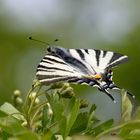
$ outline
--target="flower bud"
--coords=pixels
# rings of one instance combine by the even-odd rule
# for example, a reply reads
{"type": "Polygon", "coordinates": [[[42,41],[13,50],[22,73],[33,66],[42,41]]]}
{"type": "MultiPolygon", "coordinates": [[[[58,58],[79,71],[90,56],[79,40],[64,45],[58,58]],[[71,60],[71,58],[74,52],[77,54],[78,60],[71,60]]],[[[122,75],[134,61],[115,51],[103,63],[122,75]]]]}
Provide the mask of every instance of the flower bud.
{"type": "Polygon", "coordinates": [[[64,90],[60,92],[61,96],[65,98],[70,98],[76,95],[74,94],[73,89],[74,88],[69,87],[64,90]]]}
{"type": "Polygon", "coordinates": [[[17,97],[21,95],[21,91],[19,90],[14,90],[14,96],[17,97]]]}
{"type": "Polygon", "coordinates": [[[49,103],[47,103],[48,109],[48,115],[52,115],[53,113],[52,109],[49,103]]]}
{"type": "Polygon", "coordinates": [[[35,92],[31,92],[29,96],[30,97],[28,98],[32,100],[36,98],[37,93],[35,92]]]}
{"type": "Polygon", "coordinates": [[[27,126],[28,122],[27,124],[27,121],[24,121],[21,125],[23,126],[27,126]]]}
{"type": "Polygon", "coordinates": [[[65,84],[61,82],[57,82],[59,83],[52,84],[50,88],[51,89],[55,89],[64,87],[62,86],[65,84]]]}
{"type": "Polygon", "coordinates": [[[16,99],[16,104],[22,104],[23,102],[22,98],[18,97],[16,99]]]}
{"type": "Polygon", "coordinates": [[[35,100],[35,104],[39,104],[40,102],[39,98],[36,98],[35,100]]]}
{"type": "Polygon", "coordinates": [[[68,83],[64,83],[63,88],[61,89],[66,89],[70,87],[70,84],[68,83]]]}
{"type": "Polygon", "coordinates": [[[80,100],[80,108],[84,108],[88,107],[88,102],[85,100],[80,100]]]}

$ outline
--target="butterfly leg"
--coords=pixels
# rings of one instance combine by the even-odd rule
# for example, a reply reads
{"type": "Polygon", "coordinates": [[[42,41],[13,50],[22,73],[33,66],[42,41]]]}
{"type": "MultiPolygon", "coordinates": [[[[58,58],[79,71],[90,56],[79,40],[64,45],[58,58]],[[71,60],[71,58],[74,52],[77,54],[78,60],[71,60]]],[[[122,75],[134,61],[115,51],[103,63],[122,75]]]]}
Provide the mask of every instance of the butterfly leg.
{"type": "Polygon", "coordinates": [[[91,81],[87,84],[90,86],[93,86],[97,83],[95,81],[91,81]]]}
{"type": "Polygon", "coordinates": [[[106,92],[104,93],[106,94],[111,98],[114,103],[116,103],[116,101],[113,96],[109,93],[107,89],[106,89],[102,92],[106,92]]]}
{"type": "Polygon", "coordinates": [[[83,84],[84,83],[90,86],[92,86],[96,84],[96,82],[92,80],[92,81],[88,79],[80,79],[76,82],[79,84],[83,84]]]}
{"type": "Polygon", "coordinates": [[[88,84],[86,80],[84,79],[71,79],[73,80],[69,80],[68,82],[73,83],[81,84],[85,83],[88,84]]]}
{"type": "Polygon", "coordinates": [[[116,101],[113,96],[109,93],[107,89],[105,89],[101,88],[103,89],[99,88],[98,89],[103,92],[110,97],[113,102],[116,103],[116,101]]]}
{"type": "Polygon", "coordinates": [[[86,82],[82,79],[81,79],[76,82],[79,84],[85,83],[86,82]]]}
{"type": "MultiPolygon", "coordinates": [[[[111,84],[110,87],[112,89],[123,90],[121,88],[114,84],[111,84]]],[[[133,98],[135,98],[135,96],[129,92],[127,90],[126,93],[133,98]]]]}

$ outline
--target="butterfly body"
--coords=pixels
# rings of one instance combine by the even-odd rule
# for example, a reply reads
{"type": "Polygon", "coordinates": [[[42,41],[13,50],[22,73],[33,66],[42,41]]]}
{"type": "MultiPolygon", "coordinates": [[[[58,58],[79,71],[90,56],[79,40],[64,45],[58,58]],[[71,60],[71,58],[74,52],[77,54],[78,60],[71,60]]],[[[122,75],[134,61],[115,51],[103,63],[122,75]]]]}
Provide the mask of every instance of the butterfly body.
{"type": "Polygon", "coordinates": [[[119,89],[114,83],[112,80],[113,73],[111,69],[111,68],[116,66],[128,60],[128,56],[124,55],[110,51],[97,50],[93,49],[66,49],[61,47],[55,46],[49,46],[47,51],[49,51],[41,61],[38,66],[36,75],[39,81],[43,84],[47,84],[54,83],[62,81],[66,81],[72,83],[84,84],[84,83],[89,85],[91,86],[98,87],[98,89],[109,95],[111,99],[115,101],[111,94],[108,91],[108,89],[115,89],[115,88],[119,89]]]}

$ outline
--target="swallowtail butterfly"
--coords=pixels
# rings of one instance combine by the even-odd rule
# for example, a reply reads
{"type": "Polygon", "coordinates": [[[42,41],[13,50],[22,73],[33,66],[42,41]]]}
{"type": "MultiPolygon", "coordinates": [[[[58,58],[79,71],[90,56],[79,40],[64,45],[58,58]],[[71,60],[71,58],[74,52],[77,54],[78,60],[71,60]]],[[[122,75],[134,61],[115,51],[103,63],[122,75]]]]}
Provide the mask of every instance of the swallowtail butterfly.
{"type": "MultiPolygon", "coordinates": [[[[117,102],[115,100],[108,90],[111,89],[121,89],[117,86],[116,86],[112,80],[113,73],[111,69],[116,66],[128,60],[128,56],[117,53],[110,51],[99,50],[91,49],[68,49],[57,46],[52,46],[50,44],[47,50],[48,52],[38,65],[36,74],[37,78],[41,83],[46,85],[51,83],[55,83],[60,81],[74,83],[83,84],[87,84],[91,86],[96,87],[101,91],[105,93],[115,102],[117,102]]],[[[128,94],[134,97],[133,95],[128,92],[128,94]]]]}

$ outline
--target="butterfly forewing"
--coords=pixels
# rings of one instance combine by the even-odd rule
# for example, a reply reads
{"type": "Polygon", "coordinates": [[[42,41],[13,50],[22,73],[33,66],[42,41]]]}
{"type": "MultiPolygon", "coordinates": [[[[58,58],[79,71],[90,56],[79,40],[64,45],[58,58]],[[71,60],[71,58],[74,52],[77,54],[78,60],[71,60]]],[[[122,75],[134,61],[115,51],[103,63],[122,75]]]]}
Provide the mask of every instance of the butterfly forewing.
{"type": "MultiPolygon", "coordinates": [[[[87,67],[92,71],[93,69],[93,73],[104,73],[104,72],[106,69],[114,67],[128,60],[128,57],[126,55],[118,54],[120,53],[115,53],[111,51],[96,50],[92,49],[78,49],[84,54],[79,56],[83,56],[85,57],[81,57],[82,61],[84,61],[85,62],[87,67]]],[[[79,51],[76,52],[79,53],[79,51]]]]}
{"type": "Polygon", "coordinates": [[[113,53],[113,55],[109,61],[106,67],[107,68],[111,68],[116,66],[127,61],[128,61],[128,56],[117,53],[113,53]]]}

